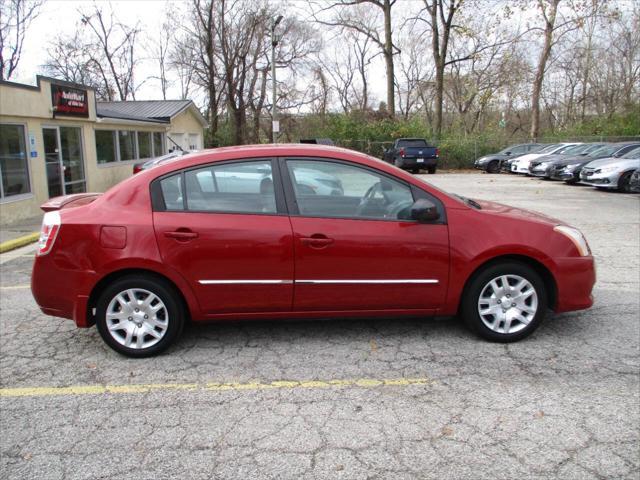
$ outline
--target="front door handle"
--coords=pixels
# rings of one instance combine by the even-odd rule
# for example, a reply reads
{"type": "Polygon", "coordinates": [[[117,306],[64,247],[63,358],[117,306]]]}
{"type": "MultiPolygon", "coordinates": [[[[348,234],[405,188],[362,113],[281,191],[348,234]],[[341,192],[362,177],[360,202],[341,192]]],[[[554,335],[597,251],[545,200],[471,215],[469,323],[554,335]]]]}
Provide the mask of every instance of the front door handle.
{"type": "Polygon", "coordinates": [[[170,231],[164,232],[164,236],[168,238],[172,238],[184,242],[192,240],[198,237],[198,233],[191,231],[187,229],[179,229],[175,231],[170,231]]]}
{"type": "Polygon", "coordinates": [[[301,237],[300,239],[302,244],[308,246],[312,248],[318,249],[325,248],[334,243],[334,239],[326,237],[325,235],[319,234],[315,234],[309,237],[301,237]]]}

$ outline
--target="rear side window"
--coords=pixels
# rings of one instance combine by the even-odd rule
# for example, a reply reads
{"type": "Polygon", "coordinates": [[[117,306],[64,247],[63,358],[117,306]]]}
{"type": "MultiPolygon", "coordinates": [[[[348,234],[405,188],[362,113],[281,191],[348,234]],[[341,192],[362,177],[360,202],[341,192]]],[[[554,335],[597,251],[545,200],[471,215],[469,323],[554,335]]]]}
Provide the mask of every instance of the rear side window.
{"type": "Polygon", "coordinates": [[[188,211],[221,212],[252,213],[277,213],[271,161],[256,161],[254,162],[240,162],[228,164],[209,166],[195,170],[185,171],[186,205],[188,211]]]}
{"type": "Polygon", "coordinates": [[[181,174],[176,174],[161,180],[160,184],[165,206],[167,210],[182,210],[184,206],[181,179],[181,174]]]}

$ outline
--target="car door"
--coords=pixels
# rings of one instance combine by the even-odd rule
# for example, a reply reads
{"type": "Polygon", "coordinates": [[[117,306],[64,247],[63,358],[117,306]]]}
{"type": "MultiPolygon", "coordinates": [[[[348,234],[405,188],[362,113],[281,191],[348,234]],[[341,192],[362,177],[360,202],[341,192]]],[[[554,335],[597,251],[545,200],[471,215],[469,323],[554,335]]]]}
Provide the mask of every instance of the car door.
{"type": "Polygon", "coordinates": [[[291,310],[293,291],[293,250],[291,225],[285,210],[279,175],[273,176],[274,166],[271,159],[262,160],[219,162],[167,175],[151,183],[154,202],[154,228],[163,261],[183,275],[192,287],[205,314],[256,312],[281,312],[291,310]]]}
{"type": "Polygon", "coordinates": [[[443,205],[433,197],[442,210],[441,221],[431,224],[419,223],[410,219],[411,206],[417,197],[428,197],[429,194],[387,174],[349,162],[326,159],[290,158],[280,160],[294,236],[295,273],[294,311],[407,310],[434,310],[444,302],[448,279],[449,259],[448,233],[443,205]]]}

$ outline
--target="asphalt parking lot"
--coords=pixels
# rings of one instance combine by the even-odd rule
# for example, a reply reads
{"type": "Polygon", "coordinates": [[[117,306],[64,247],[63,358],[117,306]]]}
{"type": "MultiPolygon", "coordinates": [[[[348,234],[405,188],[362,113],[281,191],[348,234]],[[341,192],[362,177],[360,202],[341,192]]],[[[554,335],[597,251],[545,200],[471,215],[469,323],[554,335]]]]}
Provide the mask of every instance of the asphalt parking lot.
{"type": "Polygon", "coordinates": [[[424,178],[448,191],[536,210],[571,223],[584,231],[596,258],[598,275],[593,309],[550,317],[530,339],[511,345],[490,344],[473,337],[456,319],[434,319],[216,324],[189,327],[179,342],[161,357],[139,360],[127,359],[106,348],[95,329],[79,330],[71,322],[42,315],[28,290],[33,248],[3,255],[0,259],[0,477],[8,479],[242,479],[259,478],[306,479],[415,478],[489,479],[542,478],[638,478],[640,474],[640,307],[640,196],[595,191],[589,188],[514,176],[475,174],[426,174],[424,178]]]}

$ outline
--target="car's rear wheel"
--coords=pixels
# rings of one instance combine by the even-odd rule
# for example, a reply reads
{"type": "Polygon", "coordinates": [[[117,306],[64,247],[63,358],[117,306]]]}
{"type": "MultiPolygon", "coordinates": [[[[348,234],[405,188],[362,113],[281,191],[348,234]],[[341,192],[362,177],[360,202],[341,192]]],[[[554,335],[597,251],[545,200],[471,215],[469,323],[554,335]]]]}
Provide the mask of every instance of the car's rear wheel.
{"type": "Polygon", "coordinates": [[[499,161],[495,160],[493,160],[488,164],[487,168],[487,172],[492,174],[499,173],[500,171],[500,165],[499,161]]]}
{"type": "Polygon", "coordinates": [[[435,165],[433,166],[429,166],[428,169],[428,174],[435,174],[436,172],[436,167],[435,165]]]}
{"type": "Polygon", "coordinates": [[[171,285],[162,279],[143,275],[133,275],[118,279],[106,288],[99,298],[96,305],[96,324],[99,332],[105,343],[118,352],[131,357],[146,357],[160,353],[170,346],[181,333],[185,317],[182,303],[171,285]]]}
{"type": "Polygon", "coordinates": [[[620,178],[618,182],[618,189],[619,191],[624,193],[628,193],[631,191],[630,184],[631,177],[633,173],[634,172],[625,172],[620,178]]]}
{"type": "Polygon", "coordinates": [[[547,294],[544,282],[535,270],[525,264],[518,262],[503,262],[487,267],[474,276],[465,292],[461,310],[464,321],[471,330],[487,340],[501,342],[513,342],[529,336],[541,323],[547,311],[547,294]]]}

